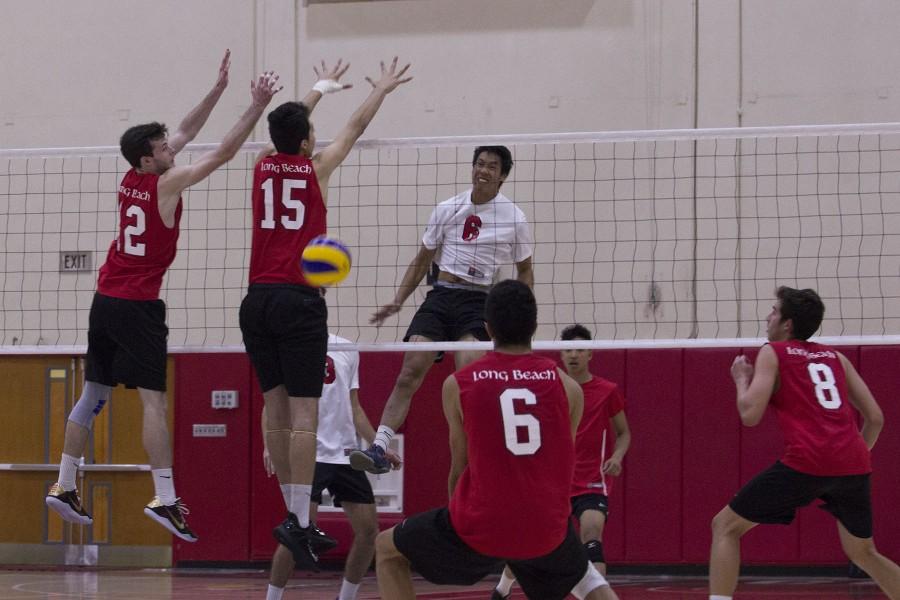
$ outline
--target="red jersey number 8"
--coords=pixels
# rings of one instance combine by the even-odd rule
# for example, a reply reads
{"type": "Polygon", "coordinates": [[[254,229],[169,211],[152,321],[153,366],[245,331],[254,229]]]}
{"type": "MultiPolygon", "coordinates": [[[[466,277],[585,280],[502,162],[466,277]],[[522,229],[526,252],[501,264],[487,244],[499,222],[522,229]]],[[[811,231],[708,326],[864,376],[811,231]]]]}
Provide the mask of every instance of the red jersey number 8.
{"type": "Polygon", "coordinates": [[[832,369],[828,365],[820,363],[808,363],[808,371],[811,379],[815,387],[815,394],[820,405],[824,408],[830,410],[838,409],[842,403],[838,390],[832,369]]]}

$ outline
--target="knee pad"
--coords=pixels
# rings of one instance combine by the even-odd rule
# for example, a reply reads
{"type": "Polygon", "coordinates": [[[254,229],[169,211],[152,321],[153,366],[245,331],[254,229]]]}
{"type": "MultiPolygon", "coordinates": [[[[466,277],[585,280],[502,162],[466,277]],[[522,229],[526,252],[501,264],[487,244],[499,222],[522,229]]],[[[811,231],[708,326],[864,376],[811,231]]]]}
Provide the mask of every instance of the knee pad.
{"type": "Polygon", "coordinates": [[[582,600],[591,592],[600,587],[610,585],[602,574],[594,567],[593,563],[589,562],[587,570],[585,574],[575,587],[571,590],[571,594],[580,600],[582,600]]]}
{"type": "Polygon", "coordinates": [[[94,419],[101,411],[111,396],[112,387],[94,382],[86,381],[81,396],[72,409],[67,419],[90,430],[94,419]]]}
{"type": "Polygon", "coordinates": [[[596,540],[592,540],[585,543],[584,547],[591,563],[605,563],[603,551],[602,542],[596,540]]]}

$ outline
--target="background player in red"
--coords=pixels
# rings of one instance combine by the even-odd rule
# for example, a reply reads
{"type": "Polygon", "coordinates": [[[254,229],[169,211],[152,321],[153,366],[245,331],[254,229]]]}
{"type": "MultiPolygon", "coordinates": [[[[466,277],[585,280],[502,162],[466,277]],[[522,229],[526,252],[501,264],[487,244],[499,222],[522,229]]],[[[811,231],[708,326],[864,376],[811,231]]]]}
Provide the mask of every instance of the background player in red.
{"type": "MultiPolygon", "coordinates": [[[[432,212],[418,252],[408,267],[392,302],[380,308],[369,321],[379,326],[387,317],[397,313],[434,264],[438,268],[432,288],[417,311],[404,337],[404,341],[472,341],[488,339],[484,326],[484,304],[487,293],[502,266],[515,264],[518,280],[533,287],[533,235],[524,213],[499,191],[513,165],[511,153],[505,146],[482,146],[475,149],[472,164],[472,188],[441,203],[432,212]]],[[[384,453],[394,434],[404,422],[412,399],[437,357],[437,352],[411,351],[404,354],[402,366],[382,414],[375,441],[369,449],[352,452],[351,466],[377,474],[391,469],[384,453]]],[[[481,356],[483,351],[461,350],[455,353],[456,368],[461,368],[481,356]]]]}
{"type": "MultiPolygon", "coordinates": [[[[622,471],[622,462],[630,446],[632,437],[624,409],[624,397],[616,384],[591,373],[589,369],[592,353],[590,349],[569,349],[561,351],[561,358],[568,375],[581,385],[584,396],[584,411],[576,438],[576,461],[571,493],[572,513],[579,521],[581,539],[591,559],[605,576],[606,566],[602,549],[602,536],[608,514],[608,499],[610,492],[610,482],[606,476],[619,476],[622,471]],[[608,435],[611,426],[615,433],[615,443],[611,442],[608,435]],[[607,459],[610,446],[613,450],[607,459]]],[[[572,325],[561,332],[561,340],[591,340],[591,333],[583,325],[572,325]]]]}
{"type": "MultiPolygon", "coordinates": [[[[611,485],[606,476],[618,476],[622,471],[622,462],[631,442],[631,433],[624,410],[624,398],[616,384],[592,374],[589,369],[592,353],[591,349],[566,349],[561,352],[561,359],[568,375],[581,386],[584,396],[583,416],[579,424],[575,442],[576,459],[571,489],[572,514],[579,522],[579,536],[590,559],[605,577],[606,569],[602,546],[602,536],[608,514],[608,500],[611,485]],[[606,458],[611,443],[607,434],[611,425],[615,432],[615,441],[612,454],[606,458]]],[[[492,600],[503,600],[509,597],[515,579],[507,567],[492,594],[492,600]]],[[[563,341],[592,339],[591,332],[585,327],[577,324],[564,328],[560,336],[563,341]]]]}
{"type": "Polygon", "coordinates": [[[531,339],[537,327],[537,306],[531,289],[521,281],[505,280],[493,287],[485,303],[486,328],[494,342],[494,350],[448,377],[443,386],[443,404],[450,431],[451,467],[448,483],[450,506],[415,515],[379,535],[376,541],[377,574],[381,597],[395,600],[414,598],[410,567],[433,583],[467,585],[475,583],[507,562],[529,599],[563,600],[570,592],[578,598],[613,599],[617,597],[589,559],[570,522],[569,492],[575,460],[574,437],[582,414],[581,388],[560,370],[552,360],[531,353],[531,339]]]}
{"type": "Polygon", "coordinates": [[[744,356],[737,356],[730,370],[737,389],[737,405],[743,425],[755,426],[771,403],[784,436],[785,448],[783,458],[748,482],[713,519],[710,564],[710,600],[730,600],[737,584],[740,564],[740,537],[760,523],[789,524],[798,508],[821,498],[821,507],[835,516],[841,544],[848,557],[871,576],[891,599],[900,599],[900,568],[877,551],[873,542],[870,489],[871,451],[883,426],[883,412],[849,359],[831,347],[807,341],[819,328],[824,314],[824,304],[814,290],[780,287],[767,322],[768,343],[761,348],[753,368],[744,356]],[[857,416],[862,415],[862,428],[857,427],[857,416]]]}
{"type": "Polygon", "coordinates": [[[301,272],[299,258],[308,241],[326,232],[326,206],[328,181],[377,112],[386,96],[412,77],[404,77],[409,65],[398,69],[396,57],[387,68],[382,62],[382,76],[377,82],[367,78],[373,90],[329,145],[314,155],[315,133],[308,117],[310,108],[299,102],[285,102],[268,115],[269,130],[275,153],[262,156],[255,166],[252,195],[253,219],[249,290],[240,307],[240,324],[244,342],[263,392],[266,411],[266,441],[278,480],[283,487],[288,516],[273,532],[278,541],[290,549],[299,568],[313,568],[318,560],[316,551],[334,544],[332,537],[316,535],[309,520],[310,498],[316,459],[317,406],[322,390],[327,347],[327,308],[320,290],[308,285],[301,272]]]}
{"type": "Polygon", "coordinates": [[[174,166],[175,155],[197,135],[227,85],[231,52],[226,52],[220,67],[218,80],[210,93],[188,115],[169,139],[165,125],[156,122],[132,127],[120,139],[121,152],[132,166],[120,182],[118,198],[119,231],[108,252],[105,264],[100,268],[96,293],[90,310],[85,385],[81,397],[69,414],[58,483],[52,486],[45,502],[66,520],[87,525],[93,521],[82,505],[75,486],[77,467],[87,442],[94,417],[99,414],[117,383],[137,388],[143,405],[143,443],[151,465],[156,496],[144,509],[145,514],[190,543],[197,539],[185,521],[186,510],[176,495],[172,471],[172,452],[167,423],[166,372],[166,339],[165,306],[159,295],[162,279],[175,257],[182,207],[181,192],[200,181],[236,155],[274,94],[278,76],[268,71],[251,84],[251,104],[219,146],[188,165],[174,166]]]}

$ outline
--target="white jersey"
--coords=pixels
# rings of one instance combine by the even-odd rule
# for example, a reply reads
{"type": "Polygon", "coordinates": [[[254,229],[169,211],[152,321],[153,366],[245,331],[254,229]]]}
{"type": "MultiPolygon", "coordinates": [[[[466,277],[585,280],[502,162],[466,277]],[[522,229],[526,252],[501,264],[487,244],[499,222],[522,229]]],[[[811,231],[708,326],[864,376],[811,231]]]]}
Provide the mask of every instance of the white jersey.
{"type": "MultiPolygon", "coordinates": [[[[347,448],[360,448],[359,441],[354,423],[350,395],[351,389],[359,389],[359,353],[355,351],[336,351],[328,350],[326,357],[326,367],[323,391],[318,403],[317,462],[336,464],[349,464],[349,459],[343,451],[347,448]]],[[[328,343],[351,343],[347,340],[329,333],[328,343]]]]}
{"type": "Polygon", "coordinates": [[[422,240],[426,248],[437,251],[434,260],[441,270],[478,285],[491,285],[500,266],[521,262],[530,257],[533,251],[533,236],[525,215],[512,201],[500,194],[487,203],[476,205],[471,202],[471,189],[437,205],[431,215],[422,240]]]}

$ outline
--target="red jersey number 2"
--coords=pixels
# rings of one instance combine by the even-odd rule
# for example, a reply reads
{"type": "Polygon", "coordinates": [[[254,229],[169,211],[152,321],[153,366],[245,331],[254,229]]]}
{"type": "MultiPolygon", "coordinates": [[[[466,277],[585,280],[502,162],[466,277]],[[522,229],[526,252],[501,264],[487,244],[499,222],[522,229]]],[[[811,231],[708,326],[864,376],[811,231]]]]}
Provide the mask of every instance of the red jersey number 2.
{"type": "Polygon", "coordinates": [[[131,205],[126,209],[125,214],[128,217],[133,217],[135,220],[124,228],[123,243],[123,253],[135,256],[146,256],[146,246],[144,242],[134,241],[146,231],[146,218],[143,209],[137,205],[131,205]]]}

